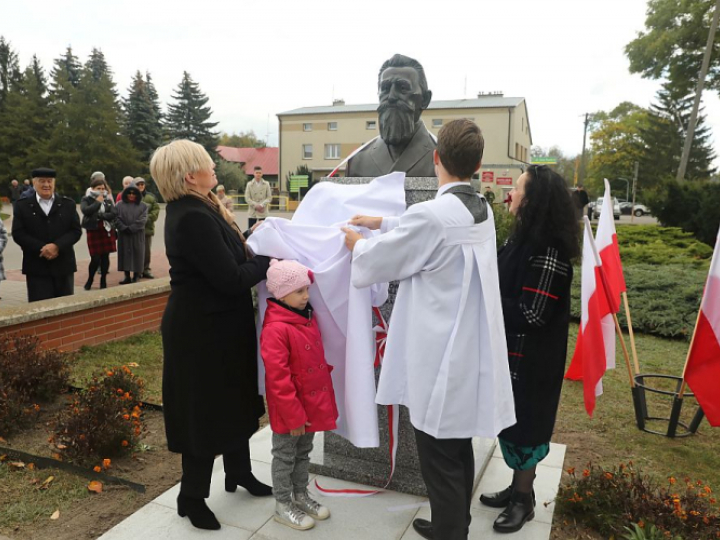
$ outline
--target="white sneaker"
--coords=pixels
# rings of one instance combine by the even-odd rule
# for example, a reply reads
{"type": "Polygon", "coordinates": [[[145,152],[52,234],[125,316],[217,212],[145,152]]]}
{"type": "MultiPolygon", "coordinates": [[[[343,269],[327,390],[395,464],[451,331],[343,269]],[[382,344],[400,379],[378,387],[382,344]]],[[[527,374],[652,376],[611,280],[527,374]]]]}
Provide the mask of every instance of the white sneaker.
{"type": "Polygon", "coordinates": [[[330,512],[328,508],[311,498],[307,490],[300,493],[293,493],[293,501],[298,508],[314,518],[320,520],[324,520],[330,518],[330,512]]]}
{"type": "Polygon", "coordinates": [[[282,524],[297,530],[307,530],[312,528],[316,525],[314,519],[308,515],[302,510],[295,506],[293,503],[287,504],[276,501],[276,507],[274,516],[274,520],[282,524]]]}

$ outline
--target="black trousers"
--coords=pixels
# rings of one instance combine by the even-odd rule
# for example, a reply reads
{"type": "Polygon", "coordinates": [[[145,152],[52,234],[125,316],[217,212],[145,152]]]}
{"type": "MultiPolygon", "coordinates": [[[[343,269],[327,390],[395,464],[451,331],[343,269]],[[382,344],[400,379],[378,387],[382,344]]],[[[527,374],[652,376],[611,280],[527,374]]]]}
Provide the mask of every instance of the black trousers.
{"type": "Polygon", "coordinates": [[[150,265],[151,261],[151,252],[153,235],[146,234],[145,237],[144,262],[143,274],[151,271],[150,265]]]}
{"type": "Polygon", "coordinates": [[[471,520],[470,511],[474,474],[474,457],[471,439],[437,439],[415,428],[418,453],[422,475],[427,488],[432,516],[433,537],[437,540],[467,540],[471,520]]]}
{"type": "MultiPolygon", "coordinates": [[[[215,456],[195,456],[187,454],[182,454],[182,468],[183,472],[180,491],[183,495],[193,498],[205,498],[209,497],[213,465],[215,456]]],[[[223,454],[223,460],[225,475],[232,477],[240,477],[251,472],[249,441],[246,441],[244,446],[233,452],[223,454]]]]}
{"type": "Polygon", "coordinates": [[[31,302],[65,296],[69,296],[74,294],[74,273],[61,276],[46,276],[26,275],[26,283],[28,298],[28,302],[31,302]]]}

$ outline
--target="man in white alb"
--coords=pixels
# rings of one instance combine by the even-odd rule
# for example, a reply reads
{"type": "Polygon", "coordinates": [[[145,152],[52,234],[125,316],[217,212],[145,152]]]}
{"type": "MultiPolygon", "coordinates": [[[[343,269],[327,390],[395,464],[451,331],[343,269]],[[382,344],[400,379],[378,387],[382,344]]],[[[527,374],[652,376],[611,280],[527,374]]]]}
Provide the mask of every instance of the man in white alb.
{"type": "Polygon", "coordinates": [[[484,144],[480,130],[471,120],[457,120],[444,125],[439,134],[433,160],[439,181],[436,199],[411,206],[400,218],[354,217],[349,224],[380,230],[384,234],[365,240],[355,231],[346,228],[346,245],[353,252],[352,283],[357,288],[399,279],[400,284],[390,320],[386,351],[378,385],[376,402],[383,405],[400,404],[408,408],[415,431],[422,475],[427,486],[433,522],[416,518],[412,525],[423,538],[439,540],[460,540],[468,537],[474,470],[474,460],[471,440],[473,436],[494,437],[503,429],[515,423],[514,409],[497,272],[494,220],[489,206],[470,184],[470,178],[480,167],[484,144]]]}

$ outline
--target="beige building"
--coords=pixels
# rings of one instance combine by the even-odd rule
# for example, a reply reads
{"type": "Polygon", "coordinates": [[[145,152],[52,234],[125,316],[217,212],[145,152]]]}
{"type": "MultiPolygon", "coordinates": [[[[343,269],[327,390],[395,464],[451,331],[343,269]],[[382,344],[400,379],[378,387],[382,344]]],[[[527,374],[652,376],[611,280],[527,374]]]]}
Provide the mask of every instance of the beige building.
{"type": "MultiPolygon", "coordinates": [[[[343,101],[337,99],[332,106],[300,108],[278,114],[280,158],[279,168],[282,192],[286,190],[286,174],[294,174],[298,166],[305,165],[312,171],[315,179],[329,174],[344,158],[361,145],[379,135],[377,104],[357,105],[345,105],[343,101]]],[[[470,118],[482,129],[486,141],[482,167],[479,173],[482,187],[492,186],[498,196],[510,189],[529,162],[532,140],[525,98],[507,97],[496,94],[479,94],[476,99],[433,101],[421,117],[429,131],[436,135],[443,124],[458,118],[470,118]]],[[[338,174],[344,174],[344,165],[338,174]]]]}

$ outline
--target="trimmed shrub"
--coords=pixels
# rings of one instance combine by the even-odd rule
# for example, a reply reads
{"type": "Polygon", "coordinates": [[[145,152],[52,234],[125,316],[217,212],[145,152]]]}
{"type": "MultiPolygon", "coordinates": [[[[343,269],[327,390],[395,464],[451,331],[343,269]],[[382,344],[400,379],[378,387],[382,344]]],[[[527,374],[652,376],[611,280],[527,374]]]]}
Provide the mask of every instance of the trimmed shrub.
{"type": "Polygon", "coordinates": [[[687,181],[680,184],[675,179],[667,179],[648,195],[647,200],[648,205],[652,212],[663,225],[681,227],[684,231],[692,233],[697,239],[709,245],[714,246],[720,222],[720,183],[707,181],[687,181]]]}
{"type": "Polygon", "coordinates": [[[5,436],[24,428],[36,418],[41,408],[36,402],[50,401],[66,390],[69,377],[69,355],[55,350],[43,351],[40,347],[38,338],[31,336],[18,336],[3,334],[0,338],[0,436],[5,436]]]}
{"type": "Polygon", "coordinates": [[[48,401],[53,399],[66,390],[68,384],[70,372],[70,355],[56,350],[42,350],[38,338],[34,336],[14,336],[6,334],[0,337],[0,375],[5,385],[15,390],[28,399],[48,401]]]}
{"type": "MultiPolygon", "coordinates": [[[[664,538],[672,538],[675,534],[686,540],[720,538],[720,518],[716,500],[710,487],[700,480],[694,482],[687,478],[682,482],[669,477],[667,486],[659,486],[650,477],[635,469],[631,462],[610,470],[591,465],[577,476],[574,467],[567,470],[571,480],[561,487],[556,499],[557,511],[563,516],[573,519],[598,532],[605,538],[612,538],[624,533],[635,523],[642,529],[657,528],[664,538]]],[[[633,538],[657,538],[648,535],[633,538]]]]}
{"type": "Polygon", "coordinates": [[[82,462],[89,462],[95,459],[120,456],[131,452],[138,442],[144,430],[140,405],[143,383],[126,366],[122,366],[95,374],[87,388],[76,397],[60,415],[54,439],[63,456],[82,462]]]}

